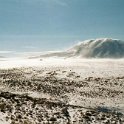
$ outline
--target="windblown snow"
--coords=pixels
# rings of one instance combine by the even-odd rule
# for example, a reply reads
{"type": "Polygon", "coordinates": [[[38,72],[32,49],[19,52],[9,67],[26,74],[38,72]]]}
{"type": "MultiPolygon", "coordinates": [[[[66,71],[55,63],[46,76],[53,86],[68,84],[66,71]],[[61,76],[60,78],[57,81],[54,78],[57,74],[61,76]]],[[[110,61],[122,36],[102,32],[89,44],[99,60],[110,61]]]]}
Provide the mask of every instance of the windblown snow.
{"type": "Polygon", "coordinates": [[[53,56],[64,57],[73,57],[90,58],[123,58],[124,56],[124,41],[119,40],[115,39],[103,38],[99,39],[91,40],[86,40],[81,42],[69,49],[65,51],[59,52],[55,52],[42,55],[40,56],[43,57],[49,57],[53,56]]]}

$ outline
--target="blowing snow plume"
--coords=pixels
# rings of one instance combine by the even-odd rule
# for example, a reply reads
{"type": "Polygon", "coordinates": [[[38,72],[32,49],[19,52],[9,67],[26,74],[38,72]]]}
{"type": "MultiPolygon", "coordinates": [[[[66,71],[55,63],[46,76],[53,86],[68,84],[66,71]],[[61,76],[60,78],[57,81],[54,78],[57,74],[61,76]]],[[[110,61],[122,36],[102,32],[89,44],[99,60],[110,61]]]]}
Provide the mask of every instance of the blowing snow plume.
{"type": "Polygon", "coordinates": [[[64,57],[68,58],[70,57],[89,58],[123,58],[124,56],[124,41],[119,40],[115,39],[101,38],[103,39],[87,40],[83,41],[74,46],[69,49],[65,51],[59,52],[54,52],[42,55],[39,57],[64,57]]]}
{"type": "Polygon", "coordinates": [[[75,46],[68,51],[73,51],[73,56],[76,56],[88,58],[92,57],[93,58],[120,58],[124,57],[124,42],[120,40],[110,39],[98,39],[94,40],[88,40],[80,43],[75,46]]]}

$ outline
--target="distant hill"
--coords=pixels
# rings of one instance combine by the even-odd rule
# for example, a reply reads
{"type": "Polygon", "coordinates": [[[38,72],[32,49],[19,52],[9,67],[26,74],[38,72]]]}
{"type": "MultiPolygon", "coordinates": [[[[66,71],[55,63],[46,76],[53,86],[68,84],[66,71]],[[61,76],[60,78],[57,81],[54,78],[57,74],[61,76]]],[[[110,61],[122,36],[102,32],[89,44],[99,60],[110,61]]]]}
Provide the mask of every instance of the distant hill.
{"type": "Polygon", "coordinates": [[[42,55],[39,57],[51,57],[55,56],[60,57],[73,57],[90,58],[123,58],[124,56],[124,41],[119,40],[115,39],[103,38],[100,39],[90,40],[83,41],[75,45],[69,49],[65,51],[59,52],[54,52],[42,55]]]}
{"type": "Polygon", "coordinates": [[[119,58],[124,57],[124,41],[112,39],[110,39],[104,38],[106,39],[102,39],[90,40],[84,41],[76,45],[68,51],[73,51],[73,56],[77,56],[89,58],[89,57],[98,58],[119,58]]]}

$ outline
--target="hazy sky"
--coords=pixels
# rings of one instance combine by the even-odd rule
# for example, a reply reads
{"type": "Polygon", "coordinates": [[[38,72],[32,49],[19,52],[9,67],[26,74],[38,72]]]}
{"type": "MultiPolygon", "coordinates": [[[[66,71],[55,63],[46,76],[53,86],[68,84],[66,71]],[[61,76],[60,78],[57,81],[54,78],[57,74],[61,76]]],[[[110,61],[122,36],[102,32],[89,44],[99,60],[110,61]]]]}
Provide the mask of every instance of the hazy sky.
{"type": "Polygon", "coordinates": [[[0,0],[0,51],[6,50],[21,51],[39,51],[59,49],[65,48],[71,45],[77,41],[82,40],[94,38],[108,37],[120,39],[124,40],[124,0],[0,0]]]}

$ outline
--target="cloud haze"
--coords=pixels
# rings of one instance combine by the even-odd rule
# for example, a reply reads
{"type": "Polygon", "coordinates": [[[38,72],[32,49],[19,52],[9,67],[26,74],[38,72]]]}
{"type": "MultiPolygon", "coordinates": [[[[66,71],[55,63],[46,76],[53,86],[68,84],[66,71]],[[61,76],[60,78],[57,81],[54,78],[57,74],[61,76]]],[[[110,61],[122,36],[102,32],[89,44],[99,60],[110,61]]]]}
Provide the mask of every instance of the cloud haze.
{"type": "Polygon", "coordinates": [[[13,53],[16,51],[0,51],[0,54],[4,54],[13,53]]]}

